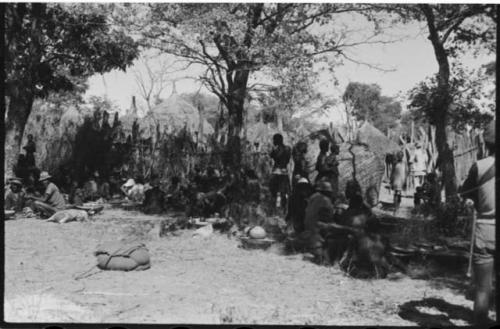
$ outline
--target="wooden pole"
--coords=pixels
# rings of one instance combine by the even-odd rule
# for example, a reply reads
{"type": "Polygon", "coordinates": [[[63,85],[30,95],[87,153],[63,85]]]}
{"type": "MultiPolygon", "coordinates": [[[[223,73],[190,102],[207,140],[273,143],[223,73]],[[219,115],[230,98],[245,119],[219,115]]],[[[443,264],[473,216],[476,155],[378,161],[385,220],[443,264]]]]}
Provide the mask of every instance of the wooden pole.
{"type": "Polygon", "coordinates": [[[411,139],[410,141],[413,145],[414,141],[414,122],[412,119],[411,126],[411,134],[410,139],[411,139]]]}

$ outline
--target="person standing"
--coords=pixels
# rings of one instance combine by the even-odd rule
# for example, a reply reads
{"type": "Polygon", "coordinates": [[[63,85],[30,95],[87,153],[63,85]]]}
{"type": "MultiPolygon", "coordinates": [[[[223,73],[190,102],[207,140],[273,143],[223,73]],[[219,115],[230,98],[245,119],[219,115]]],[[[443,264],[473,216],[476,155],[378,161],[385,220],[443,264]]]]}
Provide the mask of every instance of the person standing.
{"type": "Polygon", "coordinates": [[[340,151],[338,146],[335,142],[330,145],[330,152],[327,156],[325,160],[325,166],[324,170],[325,170],[324,176],[331,185],[333,190],[332,195],[332,199],[334,203],[338,195],[339,176],[339,172],[338,168],[339,162],[337,161],[337,157],[340,151]]]}
{"type": "Polygon", "coordinates": [[[316,177],[315,182],[318,182],[326,176],[328,172],[326,163],[327,153],[329,148],[329,144],[328,140],[322,139],[319,143],[320,152],[317,158],[316,165],[317,176],[316,177]]]}
{"type": "Polygon", "coordinates": [[[273,169],[270,181],[270,191],[273,199],[279,207],[280,206],[286,211],[287,207],[287,203],[290,191],[290,185],[287,166],[288,166],[291,156],[291,148],[283,144],[283,137],[280,133],[273,135],[273,142],[274,146],[269,156],[273,159],[274,163],[273,169]]]}
{"type": "Polygon", "coordinates": [[[414,151],[412,165],[412,174],[414,181],[414,188],[422,186],[426,174],[427,166],[427,155],[425,151],[421,147],[420,143],[416,143],[416,150],[414,151]]]}
{"type": "Polygon", "coordinates": [[[474,302],[474,321],[478,324],[483,324],[488,322],[488,314],[492,289],[492,285],[494,270],[495,240],[495,228],[496,224],[495,215],[495,137],[495,120],[489,123],[484,132],[484,137],[485,145],[489,155],[473,164],[465,181],[460,190],[463,197],[474,201],[474,203],[477,213],[473,251],[473,279],[475,291],[474,302]]]}
{"type": "Polygon", "coordinates": [[[35,159],[34,154],[36,151],[36,145],[32,134],[30,134],[26,137],[28,138],[27,144],[22,148],[25,150],[26,154],[26,158],[27,166],[30,167],[35,167],[35,159]]]}
{"type": "Polygon", "coordinates": [[[57,211],[65,209],[66,205],[64,198],[59,189],[55,184],[50,181],[51,177],[48,172],[41,172],[39,180],[42,183],[45,189],[44,196],[40,198],[33,196],[27,197],[35,201],[33,203],[34,210],[40,212],[42,216],[47,218],[51,216],[57,212],[57,211]]]}
{"type": "Polygon", "coordinates": [[[297,143],[293,151],[294,170],[293,171],[293,187],[302,177],[309,181],[309,166],[308,162],[306,158],[307,150],[307,143],[301,141],[297,143]]]}
{"type": "Polygon", "coordinates": [[[403,152],[399,151],[396,155],[396,162],[393,168],[391,176],[391,188],[394,194],[394,202],[395,210],[398,209],[401,202],[402,195],[402,191],[404,186],[406,177],[405,170],[405,166],[403,162],[404,156],[403,152]]]}

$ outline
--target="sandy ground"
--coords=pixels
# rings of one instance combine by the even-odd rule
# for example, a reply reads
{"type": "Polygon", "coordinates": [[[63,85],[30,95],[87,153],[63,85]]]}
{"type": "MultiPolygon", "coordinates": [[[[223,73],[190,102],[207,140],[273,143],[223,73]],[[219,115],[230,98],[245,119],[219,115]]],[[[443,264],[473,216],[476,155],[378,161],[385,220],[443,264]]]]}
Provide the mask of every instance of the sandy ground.
{"type": "Polygon", "coordinates": [[[445,278],[412,279],[406,276],[390,280],[361,280],[348,277],[334,267],[319,266],[303,260],[301,255],[284,256],[272,251],[250,250],[241,249],[236,239],[216,233],[206,238],[192,237],[192,231],[181,231],[179,236],[158,237],[158,227],[153,224],[160,218],[119,210],[106,210],[104,214],[98,215],[88,222],[75,222],[63,224],[49,223],[34,219],[18,219],[5,222],[5,320],[9,322],[96,322],[119,323],[211,323],[261,324],[374,325],[426,325],[467,324],[472,304],[453,283],[445,278]],[[92,269],[97,262],[93,254],[98,244],[121,239],[143,241],[151,252],[152,266],[149,270],[137,272],[115,272],[92,269]],[[78,281],[74,277],[88,270],[93,274],[78,281]]]}

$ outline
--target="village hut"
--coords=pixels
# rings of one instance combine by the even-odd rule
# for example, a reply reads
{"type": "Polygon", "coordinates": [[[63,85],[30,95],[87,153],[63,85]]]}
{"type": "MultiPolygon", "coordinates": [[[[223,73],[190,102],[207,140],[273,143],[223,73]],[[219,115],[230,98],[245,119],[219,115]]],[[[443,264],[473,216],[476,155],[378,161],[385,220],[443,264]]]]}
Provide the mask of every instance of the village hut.
{"type": "Polygon", "coordinates": [[[312,173],[310,176],[313,182],[317,174],[314,170],[314,166],[316,162],[319,151],[319,141],[322,139],[334,140],[339,144],[340,152],[337,158],[339,162],[339,192],[343,195],[347,182],[355,177],[365,192],[369,186],[374,186],[379,190],[384,175],[385,165],[385,154],[399,149],[397,145],[386,137],[379,130],[368,123],[364,123],[359,129],[353,142],[344,141],[342,134],[342,129],[332,128],[325,130],[318,131],[308,136],[306,140],[308,144],[308,149],[307,158],[310,164],[312,173]]]}
{"type": "Polygon", "coordinates": [[[73,150],[73,144],[78,127],[83,123],[85,116],[92,114],[89,108],[75,104],[60,104],[53,102],[49,100],[36,100],[24,131],[22,142],[22,146],[26,145],[28,135],[33,135],[36,143],[36,149],[35,158],[37,166],[54,173],[60,164],[70,158],[73,150]]]}
{"type": "MultiPolygon", "coordinates": [[[[246,137],[247,141],[253,145],[255,151],[263,151],[271,147],[272,147],[272,138],[274,134],[278,133],[278,129],[274,128],[268,123],[267,124],[260,121],[259,120],[256,124],[250,125],[247,129],[246,133],[246,137]],[[258,145],[258,147],[255,146],[258,145]]],[[[285,133],[281,135],[286,135],[285,133]]]]}
{"type": "Polygon", "coordinates": [[[144,134],[154,135],[159,128],[160,134],[177,132],[183,129],[194,135],[198,135],[198,142],[202,143],[206,142],[208,136],[214,133],[214,129],[207,120],[200,115],[200,111],[193,105],[176,92],[174,87],[171,96],[152,108],[140,122],[141,129],[144,129],[144,134]]]}

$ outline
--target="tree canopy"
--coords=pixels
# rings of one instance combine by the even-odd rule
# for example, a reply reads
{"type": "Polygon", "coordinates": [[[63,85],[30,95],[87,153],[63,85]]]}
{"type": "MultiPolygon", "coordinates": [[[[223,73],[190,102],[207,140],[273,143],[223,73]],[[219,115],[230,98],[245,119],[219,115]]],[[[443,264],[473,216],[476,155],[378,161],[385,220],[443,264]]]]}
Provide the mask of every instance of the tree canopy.
{"type": "MultiPolygon", "coordinates": [[[[344,50],[365,42],[376,42],[377,29],[364,40],[351,40],[348,34],[333,25],[335,15],[348,12],[369,13],[363,5],[329,4],[253,3],[212,3],[210,4],[152,4],[126,7],[134,11],[133,20],[127,20],[124,25],[135,30],[142,38],[142,44],[147,47],[154,47],[183,59],[190,63],[202,66],[206,70],[200,79],[220,100],[227,110],[228,118],[228,141],[230,152],[237,154],[234,159],[237,164],[243,123],[244,104],[249,91],[262,84],[250,84],[250,73],[272,68],[274,72],[294,66],[294,72],[302,72],[311,69],[315,61],[321,59],[328,61],[326,54],[335,54],[337,58],[348,58],[344,50]]],[[[272,78],[279,79],[281,75],[275,74],[272,78]]],[[[281,88],[281,92],[287,92],[287,88],[281,88]]]]}
{"type": "Polygon", "coordinates": [[[13,159],[17,157],[23,132],[35,97],[47,97],[51,91],[69,91],[75,88],[74,77],[85,78],[95,73],[101,73],[116,69],[125,69],[138,56],[138,45],[133,39],[121,31],[114,29],[108,21],[106,12],[100,8],[87,5],[80,5],[37,3],[10,3],[5,6],[5,62],[6,84],[5,93],[8,101],[6,127],[6,143],[9,147],[6,170],[11,170],[13,159]]]}
{"type": "Polygon", "coordinates": [[[27,3],[7,4],[5,17],[6,25],[5,43],[6,49],[5,55],[6,85],[7,96],[16,96],[22,87],[28,89],[37,97],[46,97],[50,91],[71,90],[74,86],[71,77],[88,77],[95,73],[102,73],[118,68],[124,70],[138,54],[138,49],[136,43],[122,32],[113,30],[107,22],[105,13],[94,11],[79,12],[78,7],[65,7],[59,4],[27,3]]]}
{"type": "Polygon", "coordinates": [[[366,120],[371,122],[375,127],[384,132],[389,128],[393,127],[397,124],[397,120],[401,119],[401,113],[402,109],[401,104],[392,97],[384,96],[381,93],[381,87],[376,84],[368,84],[357,82],[352,82],[348,84],[342,97],[344,102],[348,106],[352,107],[352,113],[356,118],[358,120],[366,120]]]}
{"type": "MultiPolygon", "coordinates": [[[[492,119],[495,109],[495,105],[492,99],[491,91],[485,86],[487,82],[493,83],[493,78],[488,72],[490,64],[478,70],[468,70],[458,65],[452,69],[452,73],[450,79],[450,109],[448,114],[449,120],[449,125],[457,132],[462,131],[467,125],[476,128],[480,128],[492,119]]],[[[438,90],[437,87],[437,78],[434,76],[420,83],[409,92],[409,106],[412,117],[418,121],[425,122],[435,125],[436,124],[434,115],[438,90]]]]}

